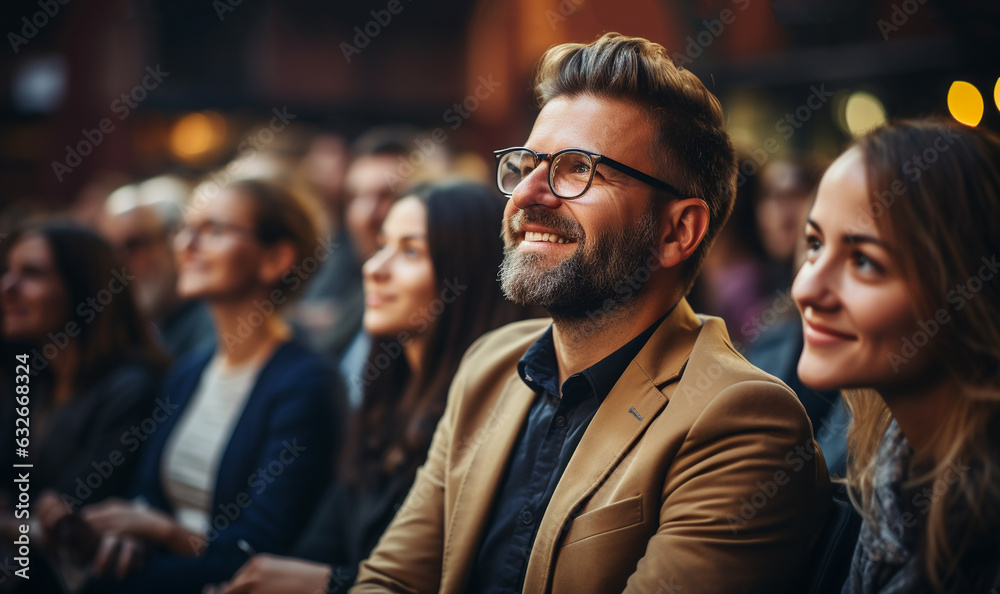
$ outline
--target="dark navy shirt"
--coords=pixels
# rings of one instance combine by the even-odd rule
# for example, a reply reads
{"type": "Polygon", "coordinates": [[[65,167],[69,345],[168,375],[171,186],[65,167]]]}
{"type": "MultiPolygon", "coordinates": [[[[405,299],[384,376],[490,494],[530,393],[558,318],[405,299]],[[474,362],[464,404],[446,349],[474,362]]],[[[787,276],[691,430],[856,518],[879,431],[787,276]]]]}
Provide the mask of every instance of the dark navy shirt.
{"type": "Polygon", "coordinates": [[[601,403],[665,317],[664,316],[624,346],[584,371],[574,374],[563,382],[561,399],[558,384],[558,371],[551,326],[526,352],[518,363],[518,372],[522,380],[537,394],[519,436],[492,507],[483,538],[474,562],[466,591],[470,593],[521,593],[531,548],[541,519],[564,470],[601,403]]]}

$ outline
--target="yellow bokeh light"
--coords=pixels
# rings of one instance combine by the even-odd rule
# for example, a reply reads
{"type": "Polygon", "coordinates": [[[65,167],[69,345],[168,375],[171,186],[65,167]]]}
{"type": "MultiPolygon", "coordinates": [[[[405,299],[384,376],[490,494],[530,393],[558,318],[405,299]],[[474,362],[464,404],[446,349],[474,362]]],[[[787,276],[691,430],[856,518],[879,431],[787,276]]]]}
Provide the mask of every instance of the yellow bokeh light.
{"type": "Polygon", "coordinates": [[[998,109],[1000,109],[1000,77],[997,81],[994,88],[994,99],[998,109]]]}
{"type": "Polygon", "coordinates": [[[858,91],[851,94],[845,103],[844,120],[848,128],[848,132],[854,136],[858,136],[872,129],[885,123],[887,118],[883,104],[875,95],[862,91],[858,91]]]}
{"type": "Polygon", "coordinates": [[[949,111],[953,118],[963,124],[970,126],[976,126],[982,119],[984,112],[984,101],[981,94],[975,86],[965,81],[954,81],[948,91],[947,102],[949,111]]]}
{"type": "Polygon", "coordinates": [[[225,139],[226,129],[225,119],[217,113],[210,111],[186,114],[175,123],[170,133],[169,144],[171,152],[183,161],[195,161],[205,158],[219,149],[225,139]]]}

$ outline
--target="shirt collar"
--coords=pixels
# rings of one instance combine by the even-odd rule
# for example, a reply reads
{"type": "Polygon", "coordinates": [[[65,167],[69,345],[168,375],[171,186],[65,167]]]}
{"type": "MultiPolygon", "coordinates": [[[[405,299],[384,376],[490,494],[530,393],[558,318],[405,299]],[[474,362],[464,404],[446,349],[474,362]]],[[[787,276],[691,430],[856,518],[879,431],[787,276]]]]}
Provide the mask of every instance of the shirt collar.
{"type": "Polygon", "coordinates": [[[560,391],[558,385],[558,368],[555,354],[552,325],[532,344],[519,361],[517,367],[518,373],[524,383],[535,392],[545,391],[555,396],[576,397],[582,393],[591,393],[600,403],[604,400],[630,363],[636,356],[662,322],[671,314],[673,308],[630,341],[592,366],[567,378],[560,391]]]}

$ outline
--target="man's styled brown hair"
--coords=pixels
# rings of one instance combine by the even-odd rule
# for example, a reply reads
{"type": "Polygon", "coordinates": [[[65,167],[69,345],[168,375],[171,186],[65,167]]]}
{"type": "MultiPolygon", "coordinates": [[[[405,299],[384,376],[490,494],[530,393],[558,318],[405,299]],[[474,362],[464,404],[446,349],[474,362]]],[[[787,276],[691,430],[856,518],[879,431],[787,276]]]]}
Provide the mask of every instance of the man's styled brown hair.
{"type": "Polygon", "coordinates": [[[552,47],[542,57],[537,68],[534,89],[541,108],[555,97],[589,95],[631,103],[647,110],[656,130],[656,146],[650,147],[654,154],[658,170],[652,173],[690,196],[704,199],[711,218],[705,237],[692,256],[684,265],[683,276],[685,293],[689,290],[709,248],[731,212],[735,198],[736,166],[734,151],[724,125],[722,110],[718,99],[690,72],[675,65],[663,47],[646,39],[606,33],[590,44],[569,43],[552,47]]]}

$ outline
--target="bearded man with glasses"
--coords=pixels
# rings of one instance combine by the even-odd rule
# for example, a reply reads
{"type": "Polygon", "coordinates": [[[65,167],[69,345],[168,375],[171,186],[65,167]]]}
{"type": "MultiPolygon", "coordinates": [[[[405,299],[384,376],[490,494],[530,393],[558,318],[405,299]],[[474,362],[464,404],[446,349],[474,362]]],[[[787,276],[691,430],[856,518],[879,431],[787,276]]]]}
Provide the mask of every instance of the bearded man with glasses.
{"type": "Polygon", "coordinates": [[[774,593],[798,591],[808,556],[824,524],[830,502],[828,474],[803,407],[786,385],[751,366],[733,348],[721,319],[695,315],[685,298],[709,247],[731,211],[735,193],[736,164],[719,103],[694,75],[674,66],[663,47],[643,39],[608,33],[589,45],[567,44],[551,48],[540,61],[535,87],[542,107],[525,145],[497,151],[497,186],[508,199],[503,225],[505,257],[499,274],[504,292],[516,303],[542,306],[552,318],[512,324],[487,335],[470,348],[456,376],[428,457],[406,500],[370,558],[361,564],[356,592],[621,592],[774,593]]]}

